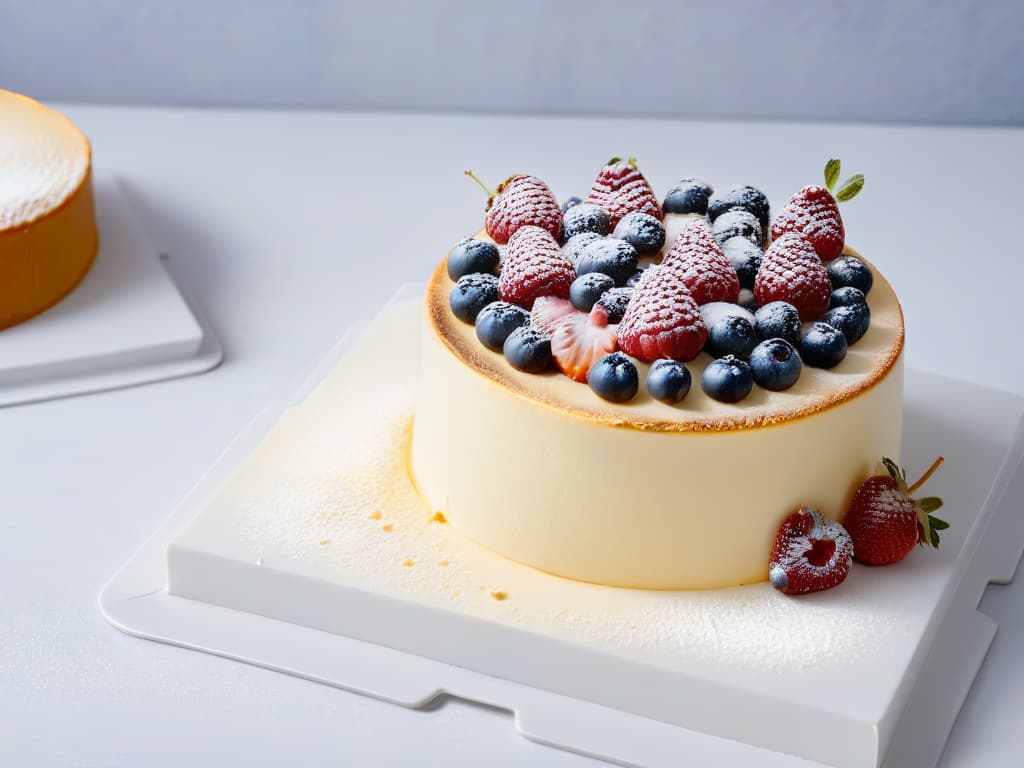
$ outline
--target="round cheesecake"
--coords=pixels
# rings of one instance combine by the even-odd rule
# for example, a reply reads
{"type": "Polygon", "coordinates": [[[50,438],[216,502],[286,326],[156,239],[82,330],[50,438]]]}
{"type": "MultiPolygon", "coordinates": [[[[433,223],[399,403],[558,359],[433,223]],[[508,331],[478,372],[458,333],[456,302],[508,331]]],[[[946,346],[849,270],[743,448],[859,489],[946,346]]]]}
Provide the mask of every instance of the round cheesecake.
{"type": "Polygon", "coordinates": [[[778,393],[757,387],[741,403],[727,404],[710,398],[700,389],[701,372],[712,359],[706,352],[687,364],[695,384],[683,402],[669,406],[650,397],[643,385],[649,366],[637,360],[641,390],[629,403],[607,403],[586,386],[554,371],[538,375],[520,372],[478,341],[474,327],[454,317],[447,298],[453,284],[442,261],[426,289],[421,374],[410,459],[412,475],[425,498],[467,536],[502,555],[559,576],[613,586],[662,589],[708,589],[765,581],[772,546],[782,520],[802,506],[812,506],[833,520],[841,517],[857,486],[878,467],[882,456],[898,457],[901,442],[904,326],[901,308],[893,289],[876,268],[870,297],[871,327],[836,367],[828,370],[806,366],[794,387],[778,393]]]}
{"type": "Polygon", "coordinates": [[[0,329],[22,322],[47,309],[68,294],[87,273],[97,255],[98,242],[91,178],[91,148],[83,133],[64,116],[24,96],[0,90],[0,329]]]}

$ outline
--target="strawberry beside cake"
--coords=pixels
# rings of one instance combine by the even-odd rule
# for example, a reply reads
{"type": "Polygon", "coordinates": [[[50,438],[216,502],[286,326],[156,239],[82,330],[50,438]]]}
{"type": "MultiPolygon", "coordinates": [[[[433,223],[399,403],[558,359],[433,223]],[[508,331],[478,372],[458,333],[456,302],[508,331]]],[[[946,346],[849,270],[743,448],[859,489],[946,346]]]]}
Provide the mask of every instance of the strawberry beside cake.
{"type": "Polygon", "coordinates": [[[840,523],[858,488],[886,456],[898,456],[901,436],[903,319],[897,296],[878,270],[848,246],[837,202],[849,199],[864,183],[858,175],[836,188],[838,161],[829,161],[825,186],[805,186],[773,218],[765,194],[747,185],[716,193],[706,181],[683,179],[659,199],[634,162],[614,159],[600,170],[585,201],[574,197],[561,206],[547,185],[535,176],[513,175],[491,197],[483,231],[456,244],[428,283],[420,381],[411,452],[411,471],[420,491],[460,532],[500,554],[559,576],[614,586],[666,589],[705,589],[767,580],[790,593],[827,588],[845,577],[854,548],[840,523]]]}

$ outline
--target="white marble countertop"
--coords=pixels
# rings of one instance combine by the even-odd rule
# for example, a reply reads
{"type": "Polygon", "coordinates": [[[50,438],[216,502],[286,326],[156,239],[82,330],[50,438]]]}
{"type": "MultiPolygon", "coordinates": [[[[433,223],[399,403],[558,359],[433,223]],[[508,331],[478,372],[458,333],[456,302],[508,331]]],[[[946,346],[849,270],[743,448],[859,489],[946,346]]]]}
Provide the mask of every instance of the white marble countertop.
{"type": "MultiPolygon", "coordinates": [[[[515,171],[543,175],[560,197],[585,192],[597,169],[611,154],[635,155],[660,193],[684,174],[704,176],[719,186],[748,182],[764,189],[777,207],[798,187],[818,180],[825,158],[839,155],[848,171],[866,174],[866,190],[843,210],[850,242],[884,270],[901,297],[907,317],[909,365],[1024,394],[1019,320],[1024,130],[900,128],[826,125],[296,112],[220,112],[60,105],[93,139],[96,167],[118,174],[138,206],[174,277],[198,301],[226,349],[225,365],[207,375],[127,390],[0,410],[0,765],[249,765],[480,765],[584,766],[597,762],[524,741],[503,712],[456,701],[419,713],[239,663],[128,637],[106,624],[95,605],[99,590],[232,439],[267,401],[288,396],[349,323],[374,311],[403,281],[424,279],[450,243],[479,227],[484,203],[480,190],[461,175],[468,166],[493,184],[515,171]]],[[[1018,758],[1017,733],[1024,708],[1024,581],[990,588],[981,608],[1001,625],[999,633],[947,746],[943,767],[1005,766],[1018,758]]]]}

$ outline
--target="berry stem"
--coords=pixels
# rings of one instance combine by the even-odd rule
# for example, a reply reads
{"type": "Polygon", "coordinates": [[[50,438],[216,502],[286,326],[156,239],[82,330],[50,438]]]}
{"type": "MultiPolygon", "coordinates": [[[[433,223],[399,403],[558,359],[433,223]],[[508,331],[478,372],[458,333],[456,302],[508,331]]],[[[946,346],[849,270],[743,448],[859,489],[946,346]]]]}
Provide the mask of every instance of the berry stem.
{"type": "Polygon", "coordinates": [[[910,495],[919,488],[931,477],[944,461],[944,457],[939,456],[923,476],[907,489],[907,494],[910,495]]]}
{"type": "Polygon", "coordinates": [[[464,171],[465,175],[469,177],[475,181],[487,194],[489,198],[495,196],[495,192],[488,188],[481,179],[476,176],[471,170],[464,171]]]}

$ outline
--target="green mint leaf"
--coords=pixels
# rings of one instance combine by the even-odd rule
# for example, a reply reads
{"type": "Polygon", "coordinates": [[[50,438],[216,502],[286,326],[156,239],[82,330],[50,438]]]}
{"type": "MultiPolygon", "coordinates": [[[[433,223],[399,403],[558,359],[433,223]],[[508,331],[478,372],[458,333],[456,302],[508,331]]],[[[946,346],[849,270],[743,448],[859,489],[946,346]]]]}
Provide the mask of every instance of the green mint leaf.
{"type": "Polygon", "coordinates": [[[843,202],[848,201],[854,197],[860,192],[864,185],[864,176],[860,174],[856,174],[843,182],[835,196],[838,201],[843,202]]]}
{"type": "Polygon", "coordinates": [[[940,540],[939,534],[936,529],[932,528],[930,536],[930,542],[931,546],[935,548],[939,548],[940,540]]]}
{"type": "Polygon", "coordinates": [[[840,173],[840,160],[834,158],[827,161],[824,171],[824,176],[827,189],[832,192],[840,173]]]}
{"type": "Polygon", "coordinates": [[[943,503],[941,499],[937,497],[924,497],[916,501],[917,506],[925,512],[929,513],[933,512],[942,507],[943,503]]]}
{"type": "Polygon", "coordinates": [[[929,516],[929,521],[930,525],[933,530],[939,530],[939,531],[948,529],[950,527],[949,523],[933,516],[929,516]]]}

